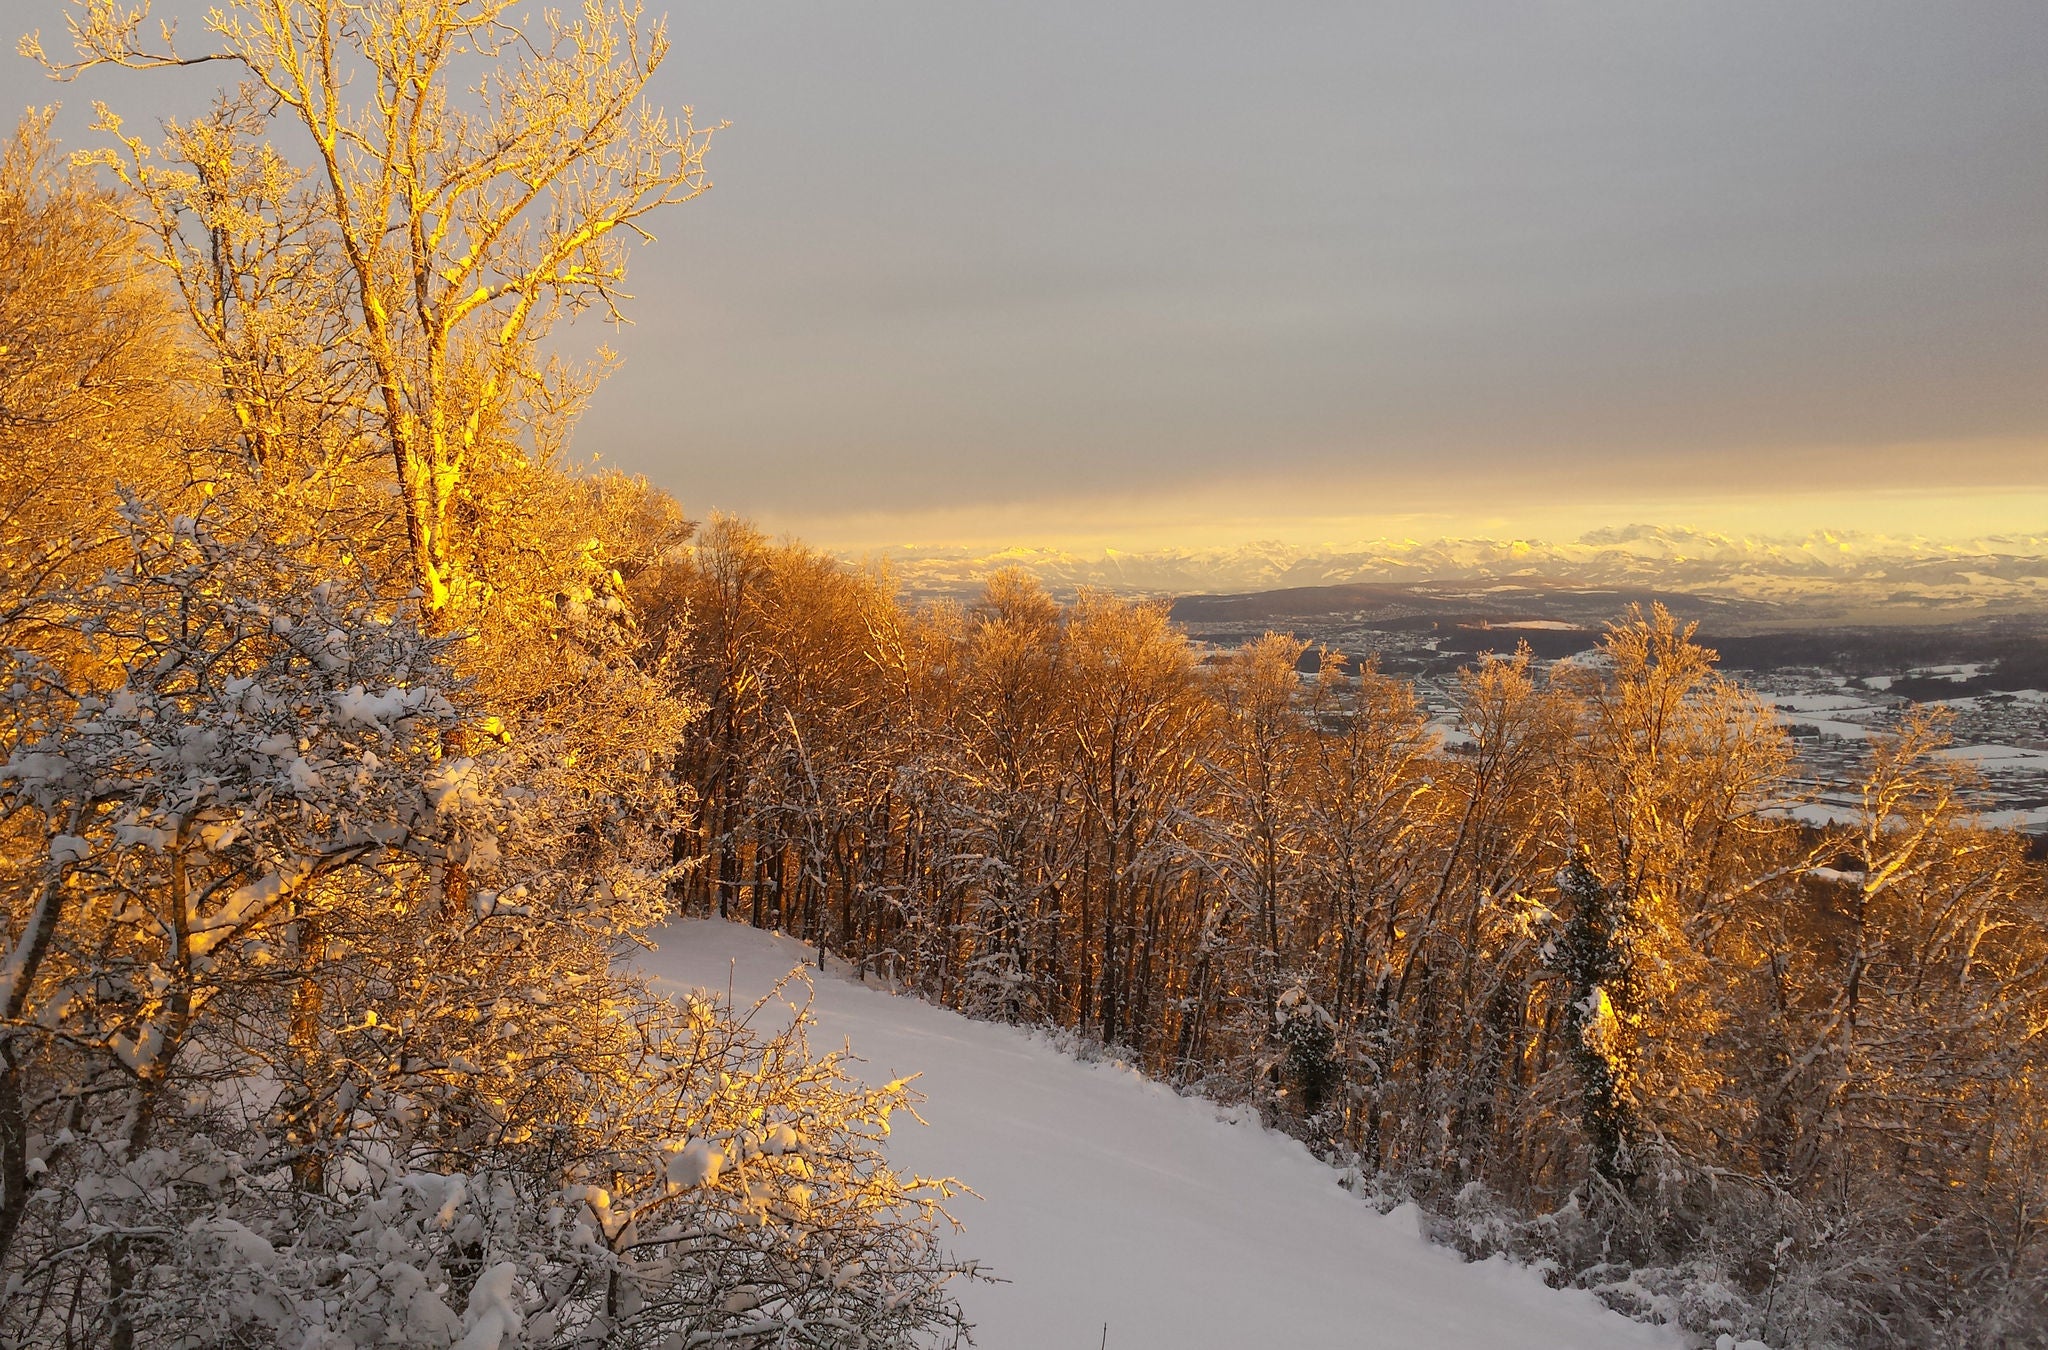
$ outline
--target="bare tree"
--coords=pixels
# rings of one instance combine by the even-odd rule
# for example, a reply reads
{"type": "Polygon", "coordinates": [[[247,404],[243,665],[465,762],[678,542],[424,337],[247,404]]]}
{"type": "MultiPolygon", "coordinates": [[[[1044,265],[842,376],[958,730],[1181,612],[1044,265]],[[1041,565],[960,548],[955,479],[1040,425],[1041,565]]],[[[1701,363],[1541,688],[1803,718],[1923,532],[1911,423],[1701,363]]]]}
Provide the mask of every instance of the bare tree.
{"type": "Polygon", "coordinates": [[[670,48],[664,23],[648,21],[636,0],[593,0],[571,16],[547,9],[532,23],[521,0],[238,0],[208,12],[203,49],[179,47],[168,24],[150,33],[147,2],[133,10],[113,0],[76,0],[68,19],[74,57],[50,58],[33,35],[22,48],[65,77],[103,64],[145,69],[224,61],[240,69],[245,86],[200,124],[173,127],[161,152],[120,131],[120,119],[103,109],[102,124],[121,144],[100,156],[144,201],[200,330],[220,351],[238,421],[258,444],[277,417],[274,396],[293,391],[293,358],[320,350],[348,374],[292,396],[344,400],[390,462],[399,487],[413,580],[434,614],[466,599],[463,531],[489,528],[488,510],[465,510],[468,479],[491,458],[523,447],[546,454],[589,390],[589,375],[541,355],[540,341],[562,316],[589,308],[618,319],[630,241],[647,238],[651,214],[704,192],[707,133],[650,106],[645,92],[670,48]],[[311,288],[321,294],[292,345],[267,340],[280,299],[311,288]],[[274,148],[295,139],[308,147],[311,169],[301,178],[274,148]]]}

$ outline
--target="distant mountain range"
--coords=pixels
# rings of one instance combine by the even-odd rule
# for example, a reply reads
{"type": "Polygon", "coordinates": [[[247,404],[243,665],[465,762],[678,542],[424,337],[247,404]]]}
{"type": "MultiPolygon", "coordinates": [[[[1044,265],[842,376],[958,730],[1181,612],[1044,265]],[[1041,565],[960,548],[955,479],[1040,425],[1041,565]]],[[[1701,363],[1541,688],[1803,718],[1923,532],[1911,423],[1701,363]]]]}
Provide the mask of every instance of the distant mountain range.
{"type": "Polygon", "coordinates": [[[1592,532],[1571,543],[1486,540],[1379,540],[1355,545],[1303,547],[1258,542],[1229,548],[1086,553],[1032,547],[983,552],[961,549],[906,549],[886,554],[898,580],[912,595],[968,597],[991,572],[1011,566],[1030,572],[1058,593],[1094,586],[1126,593],[1173,595],[1242,593],[1357,583],[1511,585],[1519,589],[1652,587],[1807,611],[1817,605],[1839,620],[1924,622],[1945,615],[1966,619],[2048,611],[2048,534],[1942,542],[1843,532],[1819,532],[1797,539],[1733,536],[1686,528],[1634,525],[1592,532]]]}

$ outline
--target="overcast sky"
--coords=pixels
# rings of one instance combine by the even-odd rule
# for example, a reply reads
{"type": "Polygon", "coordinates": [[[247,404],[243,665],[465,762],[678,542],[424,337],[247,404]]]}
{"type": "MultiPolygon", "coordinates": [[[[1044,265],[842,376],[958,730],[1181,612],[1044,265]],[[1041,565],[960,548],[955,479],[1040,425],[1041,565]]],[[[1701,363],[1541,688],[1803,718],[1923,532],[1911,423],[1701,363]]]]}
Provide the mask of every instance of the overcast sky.
{"type": "MultiPolygon", "coordinates": [[[[1646,3],[881,3],[744,0],[675,8],[661,99],[731,125],[713,143],[713,192],[670,216],[634,266],[635,326],[611,339],[626,359],[584,424],[578,447],[655,478],[696,510],[735,509],[832,545],[957,538],[1202,544],[1241,534],[1551,532],[1632,518],[1727,526],[2048,530],[2048,5],[2040,2],[1646,3]]],[[[54,5],[0,0],[16,27],[56,28],[54,5]]],[[[48,97],[18,64],[20,101],[48,97]]]]}

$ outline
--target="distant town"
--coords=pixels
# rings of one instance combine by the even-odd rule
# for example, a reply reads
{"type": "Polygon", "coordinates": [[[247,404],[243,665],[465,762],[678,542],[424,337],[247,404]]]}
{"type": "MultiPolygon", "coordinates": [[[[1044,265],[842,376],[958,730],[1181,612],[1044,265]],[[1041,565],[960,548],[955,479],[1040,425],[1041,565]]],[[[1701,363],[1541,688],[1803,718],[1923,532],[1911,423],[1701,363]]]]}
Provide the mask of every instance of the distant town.
{"type": "Polygon", "coordinates": [[[1533,585],[1470,587],[1383,584],[1305,587],[1230,596],[1190,595],[1174,601],[1173,616],[1197,640],[1222,652],[1276,629],[1316,644],[1302,659],[1305,673],[1318,669],[1324,651],[1410,678],[1445,736],[1454,739],[1458,672],[1489,653],[1507,656],[1526,643],[1539,667],[1582,658],[1593,650],[1606,622],[1631,603],[1661,602],[1700,626],[1700,640],[1720,651],[1722,668],[1772,705],[1794,744],[1802,793],[1786,810],[1816,824],[1847,818],[1860,808],[1856,784],[1873,736],[1885,734],[1912,705],[1938,703],[1953,713],[1951,758],[1967,763],[1980,778],[1979,805],[1984,823],[2026,832],[2048,842],[2048,616],[2006,614],[1947,625],[1841,626],[1791,606],[1766,606],[1691,592],[1533,585]]]}

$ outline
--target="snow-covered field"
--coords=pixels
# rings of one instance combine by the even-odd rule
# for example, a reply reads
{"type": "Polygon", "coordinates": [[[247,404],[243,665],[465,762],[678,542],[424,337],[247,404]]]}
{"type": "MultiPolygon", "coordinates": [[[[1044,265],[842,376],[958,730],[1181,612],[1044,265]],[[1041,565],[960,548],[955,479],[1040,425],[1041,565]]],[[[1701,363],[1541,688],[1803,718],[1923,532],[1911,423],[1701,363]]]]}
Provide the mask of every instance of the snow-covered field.
{"type": "MultiPolygon", "coordinates": [[[[816,979],[814,1049],[850,1043],[862,1075],[878,1082],[918,1072],[929,1129],[902,1119],[888,1147],[897,1168],[963,1179],[983,1197],[959,1202],[955,1254],[984,1262],[1004,1283],[969,1285],[960,1292],[984,1350],[1370,1350],[1679,1347],[1677,1334],[1627,1321],[1582,1292],[1550,1290],[1534,1273],[1498,1260],[1472,1265],[1420,1238],[1412,1211],[1381,1215],[1337,1185],[1335,1173],[1295,1142],[1166,1090],[1117,1065],[1080,1063],[1019,1029],[979,1022],[846,979],[835,972],[816,979]]],[[[669,925],[642,964],[673,989],[710,988],[748,1004],[813,952],[803,944],[735,924],[692,920],[669,925]]]]}

